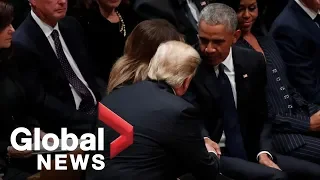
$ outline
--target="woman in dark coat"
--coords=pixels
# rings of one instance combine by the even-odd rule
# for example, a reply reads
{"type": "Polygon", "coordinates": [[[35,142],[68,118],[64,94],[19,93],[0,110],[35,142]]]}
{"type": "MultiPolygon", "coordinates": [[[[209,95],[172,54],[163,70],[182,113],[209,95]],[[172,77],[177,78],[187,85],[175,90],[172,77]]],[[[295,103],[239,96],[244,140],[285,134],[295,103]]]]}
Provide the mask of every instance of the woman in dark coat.
{"type": "MultiPolygon", "coordinates": [[[[0,1],[0,179],[25,179],[33,173],[32,169],[36,169],[36,164],[30,166],[30,162],[34,162],[34,158],[28,158],[32,156],[32,151],[18,151],[13,148],[10,142],[10,136],[14,129],[18,127],[25,127],[31,129],[32,125],[31,119],[25,116],[29,107],[26,103],[23,89],[18,82],[18,73],[13,62],[9,59],[12,52],[11,43],[12,36],[15,30],[11,24],[13,17],[13,7],[5,2],[0,1]]],[[[17,142],[19,143],[19,138],[17,138],[17,142]]]]}

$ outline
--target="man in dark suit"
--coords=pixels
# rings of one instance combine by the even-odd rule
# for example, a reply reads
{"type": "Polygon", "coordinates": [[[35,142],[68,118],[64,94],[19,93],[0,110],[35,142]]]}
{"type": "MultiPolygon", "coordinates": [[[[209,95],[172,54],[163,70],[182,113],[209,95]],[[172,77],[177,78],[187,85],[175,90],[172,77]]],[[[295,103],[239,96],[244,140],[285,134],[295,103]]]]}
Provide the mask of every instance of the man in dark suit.
{"type": "Polygon", "coordinates": [[[198,17],[199,13],[206,5],[210,3],[210,0],[134,0],[133,3],[134,10],[142,17],[146,19],[161,18],[168,20],[171,23],[177,28],[179,32],[185,35],[186,42],[189,44],[195,44],[197,41],[197,29],[198,17]]]}
{"type": "Polygon", "coordinates": [[[270,139],[268,138],[271,126],[268,122],[266,97],[265,96],[266,74],[266,68],[263,55],[257,52],[232,46],[240,36],[240,31],[237,30],[237,15],[233,9],[223,4],[213,3],[204,8],[200,15],[199,30],[199,45],[198,49],[202,56],[203,60],[191,85],[190,90],[186,95],[185,98],[199,107],[202,111],[205,118],[203,132],[207,144],[215,148],[218,155],[221,155],[220,159],[221,165],[221,172],[225,175],[235,179],[286,179],[286,174],[280,170],[279,164],[275,164],[276,158],[273,153],[270,139]],[[220,143],[221,149],[217,143],[220,143]]]}
{"type": "Polygon", "coordinates": [[[320,0],[292,0],[284,10],[277,18],[274,22],[270,31],[278,46],[282,57],[286,64],[289,81],[308,101],[320,105],[320,52],[320,17],[319,13],[320,7],[320,0]]]}
{"type": "MultiPolygon", "coordinates": [[[[279,66],[273,70],[273,75],[278,75],[278,73],[285,72],[285,68],[280,68],[286,62],[287,68],[287,78],[297,85],[298,81],[301,83],[314,81],[315,83],[320,76],[316,76],[316,72],[318,67],[310,64],[317,63],[319,56],[314,48],[320,49],[320,42],[316,37],[318,34],[312,32],[320,31],[316,23],[311,19],[317,15],[312,16],[312,10],[307,8],[310,2],[298,1],[293,0],[275,22],[271,33],[273,34],[282,55],[282,59],[274,58],[273,60],[279,62],[272,62],[279,66]],[[283,19],[289,17],[294,19],[289,24],[283,21],[283,19]],[[302,42],[304,45],[311,44],[306,47],[300,46],[302,42]],[[292,38],[288,44],[289,38],[292,38]],[[280,62],[283,58],[284,62],[280,62]],[[308,51],[315,51],[313,52],[306,52],[308,51]]],[[[288,88],[289,94],[280,101],[274,101],[274,112],[281,111],[280,105],[285,105],[281,102],[290,102],[288,112],[276,115],[275,119],[278,132],[274,134],[273,138],[277,149],[281,153],[293,156],[320,164],[320,138],[319,134],[320,128],[320,106],[310,102],[317,102],[316,97],[312,97],[307,101],[293,88],[287,82],[286,76],[279,76],[280,80],[275,84],[279,84],[283,87],[289,86],[281,91],[285,92],[288,88]]],[[[307,84],[300,84],[298,89],[304,92],[308,90],[307,84]]],[[[316,93],[316,85],[308,88],[316,93]]],[[[310,7],[317,7],[316,4],[310,7]]]]}
{"type": "MultiPolygon", "coordinates": [[[[199,124],[199,115],[193,105],[189,103],[180,97],[186,92],[191,80],[195,73],[197,68],[200,63],[200,55],[190,46],[181,42],[174,41],[170,41],[159,46],[158,50],[149,65],[148,80],[131,85],[125,86],[114,91],[100,102],[125,120],[134,127],[134,135],[133,144],[113,158],[107,157],[104,159],[105,167],[102,171],[87,170],[87,180],[112,179],[120,179],[126,180],[130,179],[151,180],[175,180],[184,173],[191,172],[197,179],[206,180],[214,180],[219,172],[218,159],[216,155],[212,152],[208,153],[204,142],[199,124]]],[[[105,137],[105,144],[108,144],[117,138],[118,134],[100,122],[98,127],[104,127],[105,137]]],[[[99,154],[110,154],[109,147],[105,147],[104,152],[99,152],[99,154]]]]}
{"type": "Polygon", "coordinates": [[[81,27],[73,18],[65,17],[67,6],[67,0],[29,0],[32,8],[31,12],[15,33],[13,39],[13,45],[15,49],[13,58],[17,61],[21,75],[23,79],[22,83],[27,93],[30,103],[34,103],[35,114],[41,122],[40,123],[42,130],[59,135],[62,127],[67,127],[68,131],[79,135],[90,131],[95,124],[97,115],[96,110],[97,103],[100,99],[100,95],[97,91],[96,82],[90,71],[90,67],[88,63],[89,58],[86,51],[82,34],[81,27]]]}

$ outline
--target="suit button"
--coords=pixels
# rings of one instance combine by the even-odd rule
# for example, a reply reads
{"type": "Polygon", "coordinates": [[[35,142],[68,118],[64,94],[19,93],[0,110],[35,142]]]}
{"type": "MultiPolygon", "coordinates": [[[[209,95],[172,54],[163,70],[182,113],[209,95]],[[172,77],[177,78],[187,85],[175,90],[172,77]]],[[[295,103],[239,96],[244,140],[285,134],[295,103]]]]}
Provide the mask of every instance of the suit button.
{"type": "Polygon", "coordinates": [[[289,110],[290,109],[294,107],[292,105],[288,105],[289,110]]]}
{"type": "Polygon", "coordinates": [[[281,79],[282,78],[278,77],[277,76],[276,81],[280,81],[281,79]]]}
{"type": "Polygon", "coordinates": [[[277,73],[277,69],[273,69],[272,71],[273,73],[277,73]]]}
{"type": "Polygon", "coordinates": [[[284,91],[285,89],[285,87],[283,86],[279,88],[281,89],[279,90],[284,91]]]}
{"type": "Polygon", "coordinates": [[[284,99],[288,99],[289,97],[289,95],[285,95],[284,98],[284,99]]]}

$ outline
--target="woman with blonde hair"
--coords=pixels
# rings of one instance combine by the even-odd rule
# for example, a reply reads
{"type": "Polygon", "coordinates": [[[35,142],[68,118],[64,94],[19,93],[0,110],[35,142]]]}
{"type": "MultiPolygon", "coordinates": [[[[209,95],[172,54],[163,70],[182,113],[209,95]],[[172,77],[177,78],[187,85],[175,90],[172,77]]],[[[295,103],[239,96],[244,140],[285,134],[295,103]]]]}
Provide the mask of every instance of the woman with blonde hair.
{"type": "Polygon", "coordinates": [[[116,61],[112,69],[109,77],[109,81],[107,91],[109,93],[115,89],[127,84],[135,83],[146,79],[148,70],[149,63],[151,59],[155,53],[157,49],[160,44],[170,40],[183,41],[182,35],[176,30],[174,26],[165,20],[159,19],[155,19],[153,20],[147,20],[142,22],[137,25],[129,36],[126,42],[124,50],[124,55],[116,61]]]}

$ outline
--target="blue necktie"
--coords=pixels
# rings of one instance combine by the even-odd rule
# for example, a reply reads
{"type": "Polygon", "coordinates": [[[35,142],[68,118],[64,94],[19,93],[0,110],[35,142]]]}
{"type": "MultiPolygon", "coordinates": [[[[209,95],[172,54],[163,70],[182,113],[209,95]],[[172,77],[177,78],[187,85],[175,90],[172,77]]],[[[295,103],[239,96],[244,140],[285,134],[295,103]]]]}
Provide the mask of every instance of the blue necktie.
{"type": "Polygon", "coordinates": [[[227,156],[240,158],[246,160],[247,160],[246,152],[244,146],[242,136],[240,129],[240,125],[239,123],[237,110],[235,104],[234,98],[231,86],[229,79],[225,73],[224,72],[224,65],[220,63],[219,68],[219,73],[218,80],[220,88],[221,94],[221,103],[222,113],[224,132],[226,136],[226,144],[227,156]]]}

